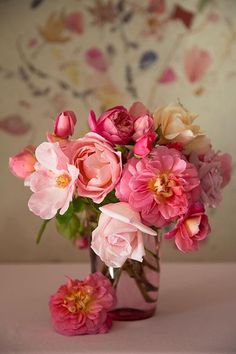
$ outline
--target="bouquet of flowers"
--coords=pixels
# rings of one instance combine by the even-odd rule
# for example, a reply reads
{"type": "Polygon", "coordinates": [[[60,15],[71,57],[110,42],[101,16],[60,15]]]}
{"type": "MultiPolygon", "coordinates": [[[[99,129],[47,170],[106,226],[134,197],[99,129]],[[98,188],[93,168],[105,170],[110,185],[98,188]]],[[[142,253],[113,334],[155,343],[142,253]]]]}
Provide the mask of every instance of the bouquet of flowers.
{"type": "Polygon", "coordinates": [[[222,197],[222,189],[229,183],[231,172],[231,155],[214,151],[209,139],[194,121],[197,115],[190,112],[180,104],[167,106],[157,109],[152,113],[140,102],[135,102],[128,110],[123,106],[116,106],[104,112],[97,119],[94,112],[90,111],[88,120],[91,131],[79,138],[72,139],[76,122],[76,115],[70,111],[60,113],[55,120],[53,133],[47,133],[47,140],[37,147],[28,146],[20,153],[10,158],[10,168],[12,173],[24,180],[24,184],[30,188],[32,193],[28,203],[29,209],[44,220],[37,238],[38,243],[49,220],[55,219],[58,231],[74,242],[80,248],[90,248],[93,273],[84,282],[71,279],[51,297],[50,306],[54,324],[57,331],[64,334],[103,333],[110,329],[111,319],[107,312],[114,308],[116,302],[114,289],[118,286],[121,275],[125,273],[134,280],[143,298],[149,305],[156,301],[157,287],[152,282],[145,272],[146,268],[155,273],[159,273],[159,257],[160,229],[165,239],[173,239],[177,249],[183,252],[196,251],[202,241],[211,233],[205,207],[217,207],[222,197]],[[101,272],[96,272],[96,254],[102,262],[101,272]],[[146,244],[150,239],[154,240],[154,250],[150,249],[146,244]],[[152,260],[146,259],[149,254],[152,260]]]}

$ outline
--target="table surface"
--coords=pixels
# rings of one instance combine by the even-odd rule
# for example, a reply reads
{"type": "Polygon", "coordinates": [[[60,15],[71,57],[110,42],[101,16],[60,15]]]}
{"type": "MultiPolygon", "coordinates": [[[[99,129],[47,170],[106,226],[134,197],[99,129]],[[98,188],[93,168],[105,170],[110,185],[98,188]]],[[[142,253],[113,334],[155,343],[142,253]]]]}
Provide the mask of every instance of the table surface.
{"type": "Polygon", "coordinates": [[[0,265],[1,288],[0,293],[0,354],[14,353],[31,354],[42,354],[101,353],[106,354],[124,353],[129,354],[148,353],[220,353],[224,354],[236,352],[236,263],[184,263],[167,263],[162,265],[161,274],[161,286],[158,311],[155,317],[143,321],[127,322],[114,322],[112,329],[108,334],[71,337],[62,336],[54,332],[50,323],[48,304],[49,297],[65,280],[65,275],[76,278],[83,278],[88,272],[88,264],[42,264],[0,265]]]}

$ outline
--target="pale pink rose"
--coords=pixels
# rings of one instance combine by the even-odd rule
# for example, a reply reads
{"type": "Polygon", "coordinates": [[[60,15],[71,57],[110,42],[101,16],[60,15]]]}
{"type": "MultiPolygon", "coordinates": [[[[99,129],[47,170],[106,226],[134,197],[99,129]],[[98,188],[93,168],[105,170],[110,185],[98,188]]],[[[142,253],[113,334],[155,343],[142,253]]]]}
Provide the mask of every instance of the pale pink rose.
{"type": "Polygon", "coordinates": [[[65,27],[69,30],[73,32],[78,34],[82,34],[84,30],[84,21],[82,12],[78,11],[74,11],[76,12],[72,12],[67,15],[66,16],[64,20],[65,27]]]}
{"type": "Polygon", "coordinates": [[[121,153],[114,151],[110,143],[101,136],[95,133],[88,133],[82,138],[70,142],[66,145],[65,152],[70,159],[71,163],[77,167],[80,171],[80,173],[77,182],[77,189],[79,196],[88,197],[92,199],[96,203],[101,203],[109,192],[113,190],[120,178],[122,170],[121,153]]]}
{"type": "Polygon", "coordinates": [[[113,322],[107,313],[116,305],[116,298],[114,289],[109,281],[102,273],[96,272],[86,277],[84,281],[68,279],[67,284],[60,286],[56,293],[50,297],[49,305],[50,309],[52,322],[54,327],[57,332],[63,335],[69,336],[89,334],[99,334],[108,332],[113,322]]]}
{"type": "Polygon", "coordinates": [[[201,199],[203,203],[207,206],[215,208],[220,202],[222,199],[222,188],[228,183],[230,179],[232,166],[231,165],[231,158],[229,154],[222,154],[216,153],[211,149],[207,154],[203,155],[197,155],[196,153],[192,153],[189,158],[190,162],[194,164],[197,168],[200,180],[201,199]]]}
{"type": "Polygon", "coordinates": [[[154,143],[157,138],[157,134],[154,132],[149,131],[146,135],[145,135],[137,140],[134,146],[134,151],[133,149],[134,154],[140,156],[140,157],[144,157],[148,155],[153,148],[153,145],[154,143]]]}
{"type": "Polygon", "coordinates": [[[97,133],[105,138],[109,141],[115,144],[126,144],[130,142],[132,135],[134,131],[134,119],[130,115],[128,111],[125,107],[121,106],[116,106],[104,112],[100,116],[97,121],[94,111],[90,111],[89,118],[89,125],[92,131],[97,133]]]}
{"type": "Polygon", "coordinates": [[[201,49],[196,46],[194,46],[186,52],[186,53],[184,61],[184,65],[185,73],[190,82],[195,82],[201,79],[204,74],[206,73],[212,62],[212,58],[208,51],[206,50],[201,49]]]}
{"type": "Polygon", "coordinates": [[[30,187],[33,194],[30,198],[28,204],[30,210],[35,214],[39,216],[43,219],[50,219],[54,217],[59,209],[62,216],[65,213],[69,206],[69,204],[72,200],[75,188],[75,183],[79,174],[79,170],[73,165],[69,164],[69,159],[64,154],[57,143],[44,142],[37,147],[35,153],[38,163],[35,164],[35,172],[30,175],[25,181],[25,185],[30,187]]]}
{"type": "Polygon", "coordinates": [[[35,157],[35,147],[31,145],[24,147],[23,151],[9,158],[9,167],[12,173],[16,176],[20,178],[24,179],[29,176],[35,171],[34,166],[37,161],[35,157]]]}
{"type": "Polygon", "coordinates": [[[74,112],[70,111],[63,111],[65,112],[61,112],[56,118],[54,125],[54,133],[57,137],[65,139],[66,138],[67,138],[74,133],[74,127],[76,123],[77,120],[75,115],[74,112]]]}
{"type": "Polygon", "coordinates": [[[189,207],[189,203],[194,199],[198,197],[198,186],[200,182],[197,171],[194,165],[186,161],[185,157],[178,151],[174,149],[169,149],[164,146],[158,146],[152,150],[149,156],[141,159],[131,158],[124,167],[121,179],[116,188],[116,196],[122,201],[128,202],[133,209],[141,213],[142,219],[145,223],[159,227],[163,226],[174,220],[178,217],[186,213],[189,207]]]}
{"type": "Polygon", "coordinates": [[[136,141],[144,135],[152,131],[154,131],[154,123],[153,118],[151,114],[144,105],[140,102],[136,102],[129,108],[129,113],[133,119],[134,123],[134,133],[132,137],[133,140],[136,141]]]}
{"type": "Polygon", "coordinates": [[[145,254],[143,242],[143,234],[147,234],[155,236],[156,232],[150,228],[142,224],[141,221],[140,215],[132,209],[128,203],[118,202],[119,203],[107,204],[99,209],[103,212],[100,216],[97,228],[93,231],[92,236],[91,248],[101,259],[107,266],[116,267],[114,268],[121,267],[128,258],[142,262],[142,259],[145,254]]]}
{"type": "Polygon", "coordinates": [[[175,227],[169,232],[165,234],[165,238],[168,239],[175,237],[175,243],[179,250],[185,252],[194,251],[198,250],[199,241],[204,240],[211,231],[210,226],[208,222],[208,218],[205,212],[204,208],[202,204],[196,201],[190,208],[186,215],[182,216],[178,221],[175,227]]]}

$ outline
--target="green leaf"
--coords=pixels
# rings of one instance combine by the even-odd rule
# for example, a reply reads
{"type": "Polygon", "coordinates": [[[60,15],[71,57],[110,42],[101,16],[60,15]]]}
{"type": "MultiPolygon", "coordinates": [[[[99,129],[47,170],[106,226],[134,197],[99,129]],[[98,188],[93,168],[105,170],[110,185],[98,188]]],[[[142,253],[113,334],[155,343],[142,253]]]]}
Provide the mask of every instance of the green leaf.
{"type": "Polygon", "coordinates": [[[41,225],[36,238],[36,243],[39,244],[41,240],[43,234],[48,223],[51,219],[47,220],[44,220],[42,224],[41,225]]]}
{"type": "Polygon", "coordinates": [[[81,212],[84,208],[84,200],[81,198],[78,197],[72,200],[74,201],[72,202],[73,204],[74,212],[81,212]]]}
{"type": "Polygon", "coordinates": [[[69,222],[60,223],[57,218],[56,223],[57,230],[60,234],[69,239],[74,239],[79,232],[80,230],[80,222],[78,217],[77,217],[74,213],[71,218],[67,221],[69,222]]]}
{"type": "Polygon", "coordinates": [[[115,203],[119,202],[119,201],[115,195],[115,190],[112,191],[107,195],[103,201],[103,202],[98,205],[100,207],[107,204],[111,203],[115,203]]]}
{"type": "Polygon", "coordinates": [[[74,210],[73,203],[71,202],[66,212],[62,215],[58,214],[60,213],[58,211],[56,215],[56,220],[61,224],[68,223],[69,221],[72,217],[74,213],[74,210]]]}

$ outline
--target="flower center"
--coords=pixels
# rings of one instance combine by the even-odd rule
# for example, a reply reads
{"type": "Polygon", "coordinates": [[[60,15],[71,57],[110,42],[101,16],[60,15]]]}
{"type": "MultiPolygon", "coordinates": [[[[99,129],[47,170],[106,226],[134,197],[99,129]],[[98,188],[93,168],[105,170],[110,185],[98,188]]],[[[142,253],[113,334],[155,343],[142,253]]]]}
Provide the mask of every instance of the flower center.
{"type": "Polygon", "coordinates": [[[176,182],[171,177],[169,174],[169,173],[164,172],[159,174],[149,182],[149,188],[158,196],[156,197],[164,198],[168,198],[172,196],[173,194],[173,188],[176,184],[176,182]]]}
{"type": "Polygon", "coordinates": [[[88,311],[92,300],[92,288],[88,286],[87,286],[80,290],[76,290],[72,291],[69,295],[65,297],[63,306],[67,308],[69,312],[74,313],[78,311],[80,311],[84,312],[88,311]]]}
{"type": "Polygon", "coordinates": [[[57,187],[62,188],[66,188],[71,181],[71,177],[67,174],[61,174],[63,175],[59,175],[56,179],[56,183],[57,187]]]}

